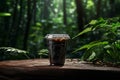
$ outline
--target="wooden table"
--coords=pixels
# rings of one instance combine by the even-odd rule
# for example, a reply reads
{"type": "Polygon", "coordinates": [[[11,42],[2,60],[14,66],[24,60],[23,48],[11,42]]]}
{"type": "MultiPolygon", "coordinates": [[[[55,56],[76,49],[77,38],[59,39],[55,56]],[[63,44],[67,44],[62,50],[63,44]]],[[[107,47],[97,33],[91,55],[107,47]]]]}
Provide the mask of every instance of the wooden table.
{"type": "Polygon", "coordinates": [[[17,60],[5,61],[1,61],[0,64],[0,80],[58,80],[67,79],[65,80],[71,79],[69,80],[73,79],[74,80],[83,79],[87,80],[86,79],[94,80],[101,79],[107,78],[107,79],[109,78],[115,80],[120,79],[120,68],[110,67],[95,66],[90,64],[88,64],[85,62],[79,62],[75,60],[71,61],[68,59],[66,59],[65,64],[64,66],[50,66],[49,64],[49,60],[47,59],[32,59],[28,60],[17,60]]]}

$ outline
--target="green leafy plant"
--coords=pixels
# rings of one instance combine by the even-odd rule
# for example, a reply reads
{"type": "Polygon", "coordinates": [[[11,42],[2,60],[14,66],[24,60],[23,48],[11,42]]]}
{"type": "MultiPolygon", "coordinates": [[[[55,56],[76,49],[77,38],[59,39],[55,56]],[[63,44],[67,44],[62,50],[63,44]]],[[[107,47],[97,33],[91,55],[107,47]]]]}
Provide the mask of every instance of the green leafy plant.
{"type": "Polygon", "coordinates": [[[16,60],[25,59],[29,59],[28,52],[26,51],[15,48],[11,47],[0,47],[0,60],[16,60]]]}
{"type": "Polygon", "coordinates": [[[74,51],[72,52],[75,53],[79,51],[84,51],[84,53],[81,58],[82,60],[96,62],[94,63],[101,62],[107,64],[107,63],[111,64],[115,64],[116,65],[120,64],[120,37],[119,38],[120,34],[120,18],[118,17],[114,17],[116,18],[111,18],[105,19],[101,18],[97,20],[93,20],[88,24],[86,25],[84,30],[76,35],[73,39],[77,37],[80,37],[82,35],[86,36],[85,38],[87,42],[88,43],[83,44],[80,48],[78,48],[74,51]]]}
{"type": "Polygon", "coordinates": [[[39,58],[48,57],[48,50],[46,49],[41,49],[38,53],[38,55],[41,57],[39,58]]]}

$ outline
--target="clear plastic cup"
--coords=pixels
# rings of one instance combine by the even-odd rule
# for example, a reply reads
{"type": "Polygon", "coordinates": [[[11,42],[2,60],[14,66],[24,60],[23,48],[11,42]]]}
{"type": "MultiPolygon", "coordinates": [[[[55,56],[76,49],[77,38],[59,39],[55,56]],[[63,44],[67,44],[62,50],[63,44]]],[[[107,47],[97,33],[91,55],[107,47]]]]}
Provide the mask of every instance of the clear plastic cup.
{"type": "Polygon", "coordinates": [[[47,41],[49,51],[49,55],[50,65],[61,66],[63,66],[65,62],[65,56],[67,48],[67,42],[70,38],[68,34],[47,34],[45,37],[47,41]]]}

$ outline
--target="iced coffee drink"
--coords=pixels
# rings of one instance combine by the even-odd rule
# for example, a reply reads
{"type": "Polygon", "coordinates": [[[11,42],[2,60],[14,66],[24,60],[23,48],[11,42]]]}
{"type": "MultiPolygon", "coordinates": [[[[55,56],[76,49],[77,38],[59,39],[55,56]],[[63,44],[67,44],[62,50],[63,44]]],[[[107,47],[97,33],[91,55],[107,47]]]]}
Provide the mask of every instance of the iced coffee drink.
{"type": "Polygon", "coordinates": [[[65,56],[67,48],[67,42],[69,38],[70,40],[70,37],[66,34],[47,34],[46,37],[48,44],[49,53],[50,65],[56,65],[60,66],[58,65],[63,66],[65,62],[65,56]]]}

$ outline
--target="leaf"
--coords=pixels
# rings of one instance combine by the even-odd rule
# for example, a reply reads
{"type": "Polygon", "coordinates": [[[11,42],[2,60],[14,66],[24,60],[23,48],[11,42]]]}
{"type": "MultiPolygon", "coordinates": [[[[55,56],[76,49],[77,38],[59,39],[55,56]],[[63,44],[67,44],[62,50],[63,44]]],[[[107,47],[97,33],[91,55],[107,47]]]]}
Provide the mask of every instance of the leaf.
{"type": "Polygon", "coordinates": [[[41,26],[43,25],[39,22],[36,22],[36,26],[41,26]]]}
{"type": "Polygon", "coordinates": [[[0,13],[0,16],[4,17],[7,16],[11,16],[11,13],[0,13]]]}
{"type": "Polygon", "coordinates": [[[92,20],[89,24],[93,25],[97,23],[97,20],[92,20]]]}
{"type": "Polygon", "coordinates": [[[14,60],[19,59],[29,59],[30,57],[28,55],[29,52],[19,49],[11,47],[0,47],[0,57],[1,55],[0,60],[11,60],[16,59],[14,60]]]}
{"type": "Polygon", "coordinates": [[[93,51],[91,55],[89,56],[88,60],[90,61],[94,59],[96,55],[97,54],[93,51]]]}
{"type": "Polygon", "coordinates": [[[47,55],[48,52],[50,52],[46,49],[43,49],[39,51],[38,55],[47,55]]]}
{"type": "Polygon", "coordinates": [[[95,46],[101,45],[108,44],[108,41],[102,41],[104,42],[97,41],[95,41],[88,44],[84,45],[83,46],[79,48],[72,52],[74,53],[80,50],[87,49],[89,49],[95,46]]]}
{"type": "Polygon", "coordinates": [[[81,32],[77,34],[79,35],[76,35],[76,36],[71,39],[73,39],[79,36],[92,30],[92,27],[89,27],[85,29],[81,32]]]}

